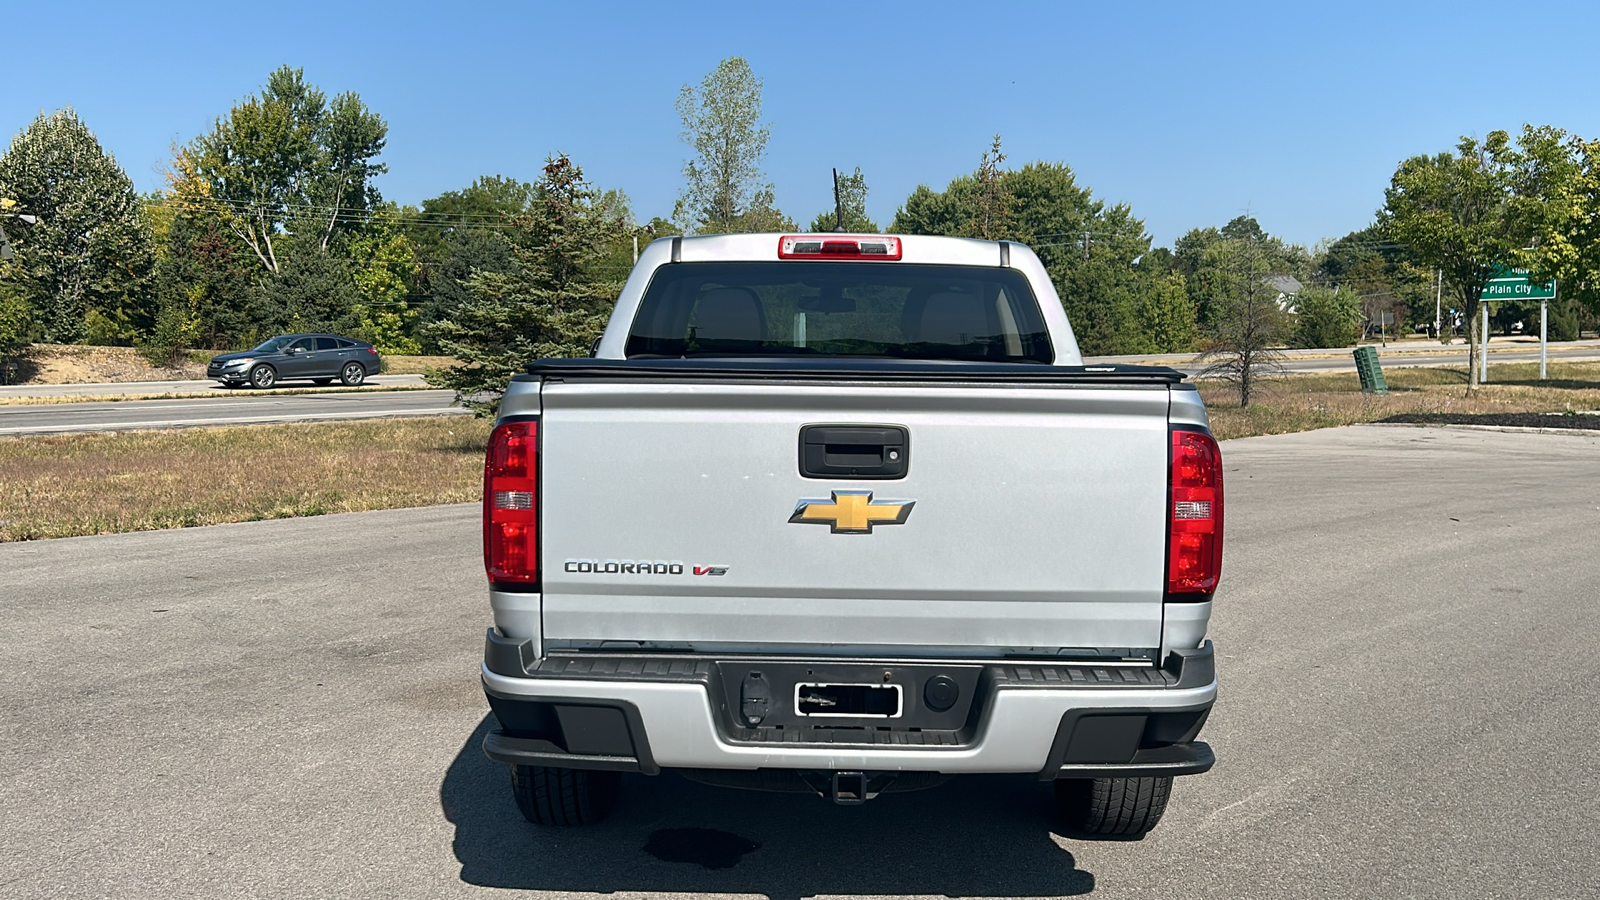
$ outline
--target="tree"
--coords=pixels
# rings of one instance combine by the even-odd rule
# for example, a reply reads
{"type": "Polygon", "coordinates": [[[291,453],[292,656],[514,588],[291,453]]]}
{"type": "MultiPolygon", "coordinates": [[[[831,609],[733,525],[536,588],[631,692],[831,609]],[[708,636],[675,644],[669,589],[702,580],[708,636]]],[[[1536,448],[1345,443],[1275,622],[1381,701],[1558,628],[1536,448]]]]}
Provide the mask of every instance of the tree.
{"type": "Polygon", "coordinates": [[[1354,290],[1319,287],[1308,287],[1297,296],[1295,301],[1294,344],[1304,348],[1326,348],[1355,346],[1360,335],[1363,315],[1361,298],[1354,290]]]}
{"type": "Polygon", "coordinates": [[[1001,135],[994,134],[990,148],[983,155],[974,178],[973,204],[967,229],[970,235],[989,240],[998,240],[1015,231],[1014,215],[1017,199],[1009,188],[1005,174],[998,167],[1008,158],[1002,151],[1001,135]]]}
{"type": "MultiPolygon", "coordinates": [[[[33,329],[30,309],[23,290],[14,282],[0,280],[0,383],[10,384],[14,365],[13,360],[25,350],[32,341],[33,329]]],[[[0,275],[4,274],[7,264],[0,262],[0,275]]]]}
{"type": "MultiPolygon", "coordinates": [[[[1570,142],[1567,165],[1544,183],[1549,201],[1541,215],[1534,218],[1531,248],[1521,258],[1539,281],[1547,277],[1557,278],[1559,296],[1576,302],[1592,316],[1600,315],[1600,140],[1589,141],[1574,137],[1570,142]]],[[[1570,310],[1558,314],[1552,306],[1552,334],[1556,322],[1570,317],[1570,310]]],[[[1577,323],[1562,321],[1561,331],[1576,334],[1577,323]]],[[[1550,155],[1546,145],[1544,155],[1550,155]]]]}
{"type": "Polygon", "coordinates": [[[1213,250],[1230,240],[1251,240],[1265,261],[1271,275],[1288,275],[1304,282],[1313,274],[1311,257],[1304,248],[1289,244],[1265,231],[1256,219],[1248,215],[1240,215],[1220,228],[1210,227],[1192,229],[1175,242],[1171,258],[1171,269],[1185,276],[1191,299],[1195,303],[1201,322],[1208,322],[1212,314],[1210,299],[1218,294],[1208,280],[1215,274],[1215,267],[1208,261],[1213,250]]]}
{"type": "Polygon", "coordinates": [[[512,237],[517,263],[510,273],[477,272],[468,282],[469,293],[450,318],[430,325],[430,338],[461,364],[428,376],[431,384],[455,390],[459,401],[483,415],[494,414],[509,378],[523,365],[539,357],[585,356],[603,328],[622,285],[599,268],[608,247],[627,232],[624,223],[608,216],[596,205],[600,195],[583,178],[582,170],[563,154],[548,159],[530,211],[518,220],[512,237]]]}
{"type": "Polygon", "coordinates": [[[418,266],[417,289],[428,297],[419,310],[417,330],[424,349],[434,351],[438,349],[427,336],[427,324],[450,317],[467,294],[467,282],[475,271],[506,273],[514,268],[512,245],[504,235],[514,227],[511,222],[528,212],[535,198],[535,186],[506,176],[481,176],[466,188],[446,192],[422,202],[420,211],[402,211],[400,228],[414,247],[418,266]]]}
{"type": "Polygon", "coordinates": [[[1481,293],[1496,267],[1518,258],[1528,236],[1521,234],[1510,203],[1518,155],[1506,131],[1492,131],[1482,142],[1463,136],[1454,155],[1416,156],[1401,162],[1386,192],[1380,223],[1396,239],[1408,244],[1422,264],[1441,269],[1452,288],[1457,291],[1469,328],[1469,391],[1478,385],[1477,342],[1480,325],[1478,312],[1481,293]]]}
{"type": "Polygon", "coordinates": [[[731,233],[770,230],[788,223],[775,206],[772,184],[764,182],[761,166],[770,132],[770,124],[761,122],[762,82],[742,57],[731,57],[720,62],[702,81],[698,88],[683,85],[675,107],[683,122],[682,137],[695,153],[684,165],[685,187],[675,207],[674,216],[686,229],[702,233],[731,233]]]}
{"type": "Polygon", "coordinates": [[[196,324],[192,316],[192,298],[181,293],[173,294],[163,292],[155,324],[139,346],[140,353],[152,366],[175,367],[180,363],[184,355],[184,348],[195,346],[197,333],[196,324]]]}
{"type": "Polygon", "coordinates": [[[313,233],[288,235],[278,243],[287,251],[279,272],[262,278],[252,298],[252,319],[261,330],[270,332],[307,331],[341,332],[355,330],[359,324],[354,312],[361,299],[355,285],[353,266],[343,254],[321,252],[318,246],[320,235],[313,233]]]}
{"type": "Polygon", "coordinates": [[[281,251],[285,231],[292,230],[303,239],[297,242],[303,253],[313,248],[325,254],[337,233],[364,222],[380,198],[370,179],[387,169],[375,160],[385,146],[387,126],[382,117],[370,111],[355,93],[339,94],[329,105],[323,92],[304,81],[303,70],[283,66],[271,73],[259,96],[250,96],[234,106],[226,118],[216,120],[212,130],[176,151],[169,176],[175,200],[183,208],[211,213],[252,251],[265,271],[280,276],[285,266],[281,251]]]}
{"type": "Polygon", "coordinates": [[[1548,303],[1547,310],[1549,318],[1546,331],[1548,340],[1561,342],[1577,340],[1579,336],[1579,327],[1582,309],[1580,304],[1577,300],[1560,299],[1548,303]]]}
{"type": "Polygon", "coordinates": [[[38,223],[11,236],[16,256],[14,271],[45,341],[69,343],[84,339],[91,310],[136,329],[149,326],[155,312],[150,280],[155,255],[147,223],[131,181],[70,107],[41,116],[15,137],[0,159],[0,196],[17,201],[16,212],[37,216],[38,223]]]}
{"type": "Polygon", "coordinates": [[[1139,299],[1137,307],[1138,326],[1142,344],[1139,352],[1158,353],[1180,353],[1193,351],[1198,341],[1198,330],[1196,310],[1189,299],[1183,275],[1171,273],[1154,281],[1139,299]]]}
{"type": "Polygon", "coordinates": [[[444,257],[433,264],[425,257],[420,258],[421,279],[426,286],[428,298],[419,314],[419,333],[424,349],[432,352],[440,349],[433,341],[429,327],[432,323],[452,318],[457,310],[470,296],[470,281],[476,273],[505,274],[515,271],[516,259],[513,243],[498,228],[465,228],[451,233],[444,239],[444,257]]]}
{"type": "Polygon", "coordinates": [[[420,211],[401,217],[401,229],[415,246],[419,261],[425,267],[439,264],[450,255],[452,239],[468,234],[497,232],[507,227],[510,220],[527,212],[534,199],[534,185],[501,176],[481,176],[466,188],[446,192],[422,202],[420,211]]]}
{"type": "Polygon", "coordinates": [[[837,182],[839,201],[834,208],[817,214],[813,220],[809,230],[814,233],[841,231],[850,233],[869,234],[878,233],[879,227],[866,213],[867,184],[860,168],[856,167],[851,174],[839,176],[837,182]],[[843,216],[840,220],[841,209],[843,216]]]}
{"type": "MultiPolygon", "coordinates": [[[[890,228],[894,233],[943,235],[993,240],[1025,240],[1030,222],[1019,221],[1018,208],[1023,202],[1013,194],[1016,173],[999,168],[1007,158],[1001,148],[1001,136],[995,135],[989,148],[983,152],[976,170],[951,181],[943,192],[936,192],[924,185],[919,185],[896,214],[890,228]]],[[[1045,197],[1029,197],[1032,202],[1077,204],[1088,193],[1075,187],[1070,169],[1063,164],[1034,163],[1028,167],[1038,171],[1051,170],[1044,175],[1048,182],[1055,175],[1055,182],[1044,187],[1045,197]]],[[[1042,211],[1045,216],[1059,213],[1059,208],[1042,211]]]]}
{"type": "MultiPolygon", "coordinates": [[[[1318,255],[1312,278],[1313,282],[1366,298],[1375,310],[1396,313],[1397,326],[1406,323],[1433,322],[1436,309],[1435,270],[1418,262],[1409,246],[1397,241],[1377,225],[1371,225],[1329,243],[1318,255]]],[[[1325,344],[1315,346],[1344,346],[1344,344],[1325,344]]]]}
{"type": "Polygon", "coordinates": [[[1281,371],[1281,347],[1289,331],[1287,315],[1278,302],[1279,292],[1267,282],[1275,267],[1263,240],[1254,233],[1240,232],[1244,237],[1226,237],[1206,252],[1200,271],[1208,290],[1211,313],[1207,325],[1208,346],[1198,359],[1207,364],[1200,377],[1218,377],[1236,386],[1241,409],[1249,406],[1259,378],[1281,371]]]}
{"type": "Polygon", "coordinates": [[[361,300],[353,309],[357,334],[386,354],[416,355],[422,348],[411,332],[417,315],[407,303],[418,269],[414,247],[394,224],[394,209],[377,218],[373,225],[351,242],[350,255],[355,267],[352,277],[361,300]]]}
{"type": "Polygon", "coordinates": [[[307,184],[306,198],[310,201],[308,213],[315,210],[320,226],[319,248],[326,253],[337,228],[342,224],[361,224],[368,213],[379,206],[381,199],[371,180],[388,169],[386,165],[374,161],[386,144],[387,124],[379,115],[370,111],[355,92],[345,92],[334,97],[316,134],[318,155],[307,184]]]}
{"type": "Polygon", "coordinates": [[[179,214],[166,229],[167,242],[157,265],[155,278],[159,307],[155,324],[139,343],[142,354],[154,365],[173,366],[181,360],[183,348],[202,347],[228,349],[253,344],[258,336],[249,301],[257,287],[251,282],[249,253],[213,219],[179,214]]]}
{"type": "Polygon", "coordinates": [[[1033,162],[1011,171],[998,168],[1005,158],[997,139],[983,155],[975,172],[955,178],[942,193],[920,185],[897,212],[890,231],[907,234],[932,234],[1017,241],[1031,245],[1044,263],[1071,321],[1082,352],[1091,355],[1141,352],[1149,342],[1140,332],[1139,301],[1166,272],[1154,273],[1135,264],[1150,248],[1150,238],[1125,204],[1108,205],[1077,184],[1071,168],[1063,163],[1033,162]]]}

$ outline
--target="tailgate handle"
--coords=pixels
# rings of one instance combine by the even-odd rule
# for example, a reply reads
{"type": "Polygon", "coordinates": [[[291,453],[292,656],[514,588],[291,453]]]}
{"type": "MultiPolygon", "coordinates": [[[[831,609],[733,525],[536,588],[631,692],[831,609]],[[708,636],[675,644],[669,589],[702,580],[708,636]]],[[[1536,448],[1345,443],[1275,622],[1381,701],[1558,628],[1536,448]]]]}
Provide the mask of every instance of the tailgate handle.
{"type": "Polygon", "coordinates": [[[906,427],[891,425],[807,425],[800,430],[800,474],[805,477],[820,478],[896,479],[905,477],[909,463],[909,436],[906,427]]]}

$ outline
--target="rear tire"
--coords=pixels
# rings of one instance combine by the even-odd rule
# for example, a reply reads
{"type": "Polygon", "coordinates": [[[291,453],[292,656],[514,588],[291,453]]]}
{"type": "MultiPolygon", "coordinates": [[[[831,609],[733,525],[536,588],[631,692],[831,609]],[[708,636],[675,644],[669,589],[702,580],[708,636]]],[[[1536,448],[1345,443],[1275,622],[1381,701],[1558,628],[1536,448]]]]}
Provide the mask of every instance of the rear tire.
{"type": "Polygon", "coordinates": [[[341,380],[344,385],[354,387],[362,384],[366,376],[365,368],[359,363],[352,362],[344,366],[341,373],[341,380]]]}
{"type": "Polygon", "coordinates": [[[512,792],[519,810],[530,823],[543,826],[572,827],[594,824],[605,818],[614,805],[620,790],[621,773],[614,771],[581,770],[520,765],[511,767],[512,792]]]}
{"type": "Polygon", "coordinates": [[[1078,779],[1062,779],[1055,782],[1057,806],[1068,827],[1081,836],[1140,839],[1158,824],[1163,815],[1170,796],[1173,776],[1153,777],[1078,779]]]}
{"type": "Polygon", "coordinates": [[[277,376],[275,369],[269,365],[263,364],[255,367],[249,374],[250,384],[257,389],[269,389],[275,384],[277,376]]]}

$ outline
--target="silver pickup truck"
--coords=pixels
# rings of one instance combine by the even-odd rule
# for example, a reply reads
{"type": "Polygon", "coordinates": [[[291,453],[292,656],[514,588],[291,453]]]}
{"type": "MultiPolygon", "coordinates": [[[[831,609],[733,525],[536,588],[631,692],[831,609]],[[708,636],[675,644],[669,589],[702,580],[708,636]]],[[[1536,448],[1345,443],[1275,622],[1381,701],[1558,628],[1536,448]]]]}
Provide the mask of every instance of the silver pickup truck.
{"type": "Polygon", "coordinates": [[[1207,772],[1215,757],[1197,738],[1217,693],[1207,625],[1222,561],[1222,461],[1198,393],[1170,368],[1084,365],[1058,296],[1038,257],[1024,245],[939,237],[775,234],[660,238],[644,251],[591,358],[536,361],[510,382],[487,452],[484,492],[484,553],[494,621],[480,676],[499,726],[483,742],[487,757],[508,764],[519,810],[538,825],[581,825],[601,819],[615,803],[625,773],[676,772],[707,784],[815,792],[846,805],[968,773],[1025,773],[1053,785],[1066,826],[1081,835],[1141,836],[1161,819],[1174,776],[1207,772]]]}

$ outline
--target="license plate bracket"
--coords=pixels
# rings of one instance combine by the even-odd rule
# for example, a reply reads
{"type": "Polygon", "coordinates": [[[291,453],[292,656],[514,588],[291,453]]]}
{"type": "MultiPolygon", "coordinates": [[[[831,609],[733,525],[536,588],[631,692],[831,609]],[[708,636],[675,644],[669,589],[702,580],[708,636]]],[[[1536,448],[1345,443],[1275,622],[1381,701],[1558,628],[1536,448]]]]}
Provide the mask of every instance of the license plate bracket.
{"type": "Polygon", "coordinates": [[[880,684],[859,684],[800,682],[795,684],[794,709],[797,715],[811,717],[866,718],[898,718],[904,713],[903,689],[898,683],[880,684]]]}

